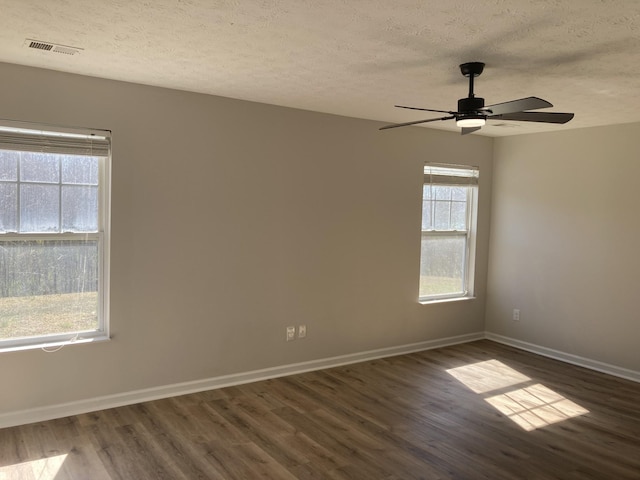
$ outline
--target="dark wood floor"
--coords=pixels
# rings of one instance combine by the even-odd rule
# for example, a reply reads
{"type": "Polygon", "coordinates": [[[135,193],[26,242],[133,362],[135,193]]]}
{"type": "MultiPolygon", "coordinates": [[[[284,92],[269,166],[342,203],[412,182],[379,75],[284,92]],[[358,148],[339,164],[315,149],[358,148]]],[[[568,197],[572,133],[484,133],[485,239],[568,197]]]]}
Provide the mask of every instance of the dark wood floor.
{"type": "Polygon", "coordinates": [[[555,479],[640,479],[640,384],[611,377],[486,341],[472,343],[119,408],[62,419],[0,430],[0,479],[56,479],[287,479],[555,479]]]}

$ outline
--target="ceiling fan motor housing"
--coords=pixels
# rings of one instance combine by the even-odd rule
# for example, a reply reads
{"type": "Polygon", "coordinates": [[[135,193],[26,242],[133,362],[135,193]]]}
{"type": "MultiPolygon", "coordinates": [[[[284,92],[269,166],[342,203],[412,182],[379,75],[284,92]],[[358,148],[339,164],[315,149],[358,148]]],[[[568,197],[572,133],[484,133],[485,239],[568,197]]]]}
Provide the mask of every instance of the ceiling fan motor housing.
{"type": "Polygon", "coordinates": [[[458,107],[457,111],[462,114],[469,113],[477,113],[484,108],[484,98],[476,97],[466,97],[458,100],[458,107]]]}

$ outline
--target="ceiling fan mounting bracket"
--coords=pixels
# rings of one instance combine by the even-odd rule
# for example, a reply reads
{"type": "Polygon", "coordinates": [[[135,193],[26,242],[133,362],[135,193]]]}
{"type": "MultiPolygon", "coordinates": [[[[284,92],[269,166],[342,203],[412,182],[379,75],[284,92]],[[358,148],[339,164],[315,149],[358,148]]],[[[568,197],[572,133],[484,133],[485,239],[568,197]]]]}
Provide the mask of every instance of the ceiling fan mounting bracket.
{"type": "Polygon", "coordinates": [[[474,76],[475,77],[481,75],[486,64],[482,62],[467,62],[469,63],[464,63],[460,65],[460,69],[462,74],[466,77],[474,76]]]}

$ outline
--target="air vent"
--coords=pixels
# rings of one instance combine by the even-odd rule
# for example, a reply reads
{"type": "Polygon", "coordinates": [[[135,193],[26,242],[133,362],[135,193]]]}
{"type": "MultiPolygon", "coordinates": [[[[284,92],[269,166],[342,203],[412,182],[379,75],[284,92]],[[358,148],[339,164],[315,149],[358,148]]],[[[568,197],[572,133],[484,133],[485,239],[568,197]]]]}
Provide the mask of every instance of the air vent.
{"type": "Polygon", "coordinates": [[[30,48],[33,48],[45,50],[51,50],[54,46],[51,44],[42,43],[42,42],[31,41],[29,45],[30,48]]]}
{"type": "Polygon", "coordinates": [[[67,55],[74,55],[80,53],[83,49],[81,48],[57,44],[30,39],[25,39],[24,46],[31,48],[49,52],[59,53],[67,55]]]}

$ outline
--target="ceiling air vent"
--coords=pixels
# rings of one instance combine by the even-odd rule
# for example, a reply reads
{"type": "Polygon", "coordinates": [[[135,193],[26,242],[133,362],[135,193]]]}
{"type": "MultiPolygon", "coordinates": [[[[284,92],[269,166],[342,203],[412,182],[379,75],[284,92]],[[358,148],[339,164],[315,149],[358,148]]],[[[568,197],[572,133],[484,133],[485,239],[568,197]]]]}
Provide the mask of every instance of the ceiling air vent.
{"type": "Polygon", "coordinates": [[[29,39],[25,39],[24,46],[31,48],[49,52],[59,53],[67,55],[74,55],[81,52],[83,49],[81,48],[56,44],[49,42],[45,42],[37,40],[29,39]]]}

